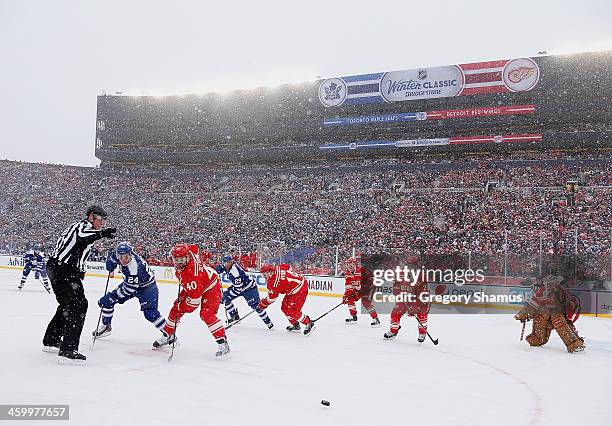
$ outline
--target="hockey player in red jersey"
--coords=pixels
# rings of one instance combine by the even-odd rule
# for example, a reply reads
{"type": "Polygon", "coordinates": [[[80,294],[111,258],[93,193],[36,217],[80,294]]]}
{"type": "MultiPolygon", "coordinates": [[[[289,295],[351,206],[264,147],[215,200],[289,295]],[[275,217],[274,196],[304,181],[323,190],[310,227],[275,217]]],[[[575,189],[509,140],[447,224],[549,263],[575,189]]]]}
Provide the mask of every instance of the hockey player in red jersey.
{"type": "Polygon", "coordinates": [[[287,331],[300,331],[300,323],[305,324],[304,335],[309,336],[314,329],[314,324],[309,317],[301,312],[301,310],[306,300],[308,293],[308,284],[305,278],[295,272],[291,271],[290,265],[286,264],[282,264],[275,266],[266,264],[261,267],[260,271],[267,281],[268,295],[259,302],[259,309],[265,309],[276,300],[280,294],[285,294],[281,307],[281,311],[285,314],[291,325],[287,327],[287,331]]]}
{"type": "MultiPolygon", "coordinates": [[[[426,283],[423,277],[420,275],[416,282],[396,280],[393,287],[393,294],[396,296],[402,296],[410,300],[404,301],[397,301],[391,313],[390,320],[391,318],[390,331],[384,334],[384,339],[391,340],[396,337],[401,327],[400,323],[401,315],[406,314],[409,316],[416,316],[419,323],[418,328],[418,337],[417,341],[421,343],[425,341],[427,329],[428,312],[431,304],[427,301],[428,291],[426,283]]],[[[412,256],[408,258],[408,266],[416,269],[417,259],[412,256]]]]}
{"type": "Polygon", "coordinates": [[[357,322],[357,315],[356,302],[361,300],[362,305],[370,315],[372,319],[371,327],[376,327],[380,326],[380,321],[378,318],[377,313],[368,295],[364,294],[361,283],[361,267],[359,264],[358,259],[352,257],[347,260],[348,268],[345,274],[345,291],[342,302],[348,305],[350,317],[344,320],[348,324],[353,324],[357,322]]]}
{"type": "Polygon", "coordinates": [[[178,299],[174,303],[168,316],[163,330],[164,336],[153,343],[154,348],[159,348],[177,341],[175,331],[176,325],[184,314],[194,312],[200,305],[200,317],[206,324],[218,344],[217,357],[229,354],[230,350],[227,341],[223,324],[217,316],[222,296],[221,289],[221,279],[215,270],[203,264],[198,254],[198,249],[196,245],[178,244],[172,249],[171,253],[175,269],[175,274],[181,287],[178,299]]]}

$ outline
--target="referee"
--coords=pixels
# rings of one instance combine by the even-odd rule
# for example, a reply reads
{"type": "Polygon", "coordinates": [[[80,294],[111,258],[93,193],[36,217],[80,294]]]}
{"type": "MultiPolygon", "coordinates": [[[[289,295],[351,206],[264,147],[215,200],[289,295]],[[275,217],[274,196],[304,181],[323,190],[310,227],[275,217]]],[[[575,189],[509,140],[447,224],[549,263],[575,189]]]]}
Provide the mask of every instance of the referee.
{"type": "Polygon", "coordinates": [[[89,255],[94,242],[103,238],[115,238],[116,228],[108,228],[101,230],[106,221],[107,213],[103,208],[94,205],[87,208],[86,219],[72,224],[63,232],[56,245],[53,255],[51,255],[47,264],[47,270],[50,281],[59,305],[46,330],[43,340],[43,351],[58,353],[58,363],[85,363],[86,357],[78,352],[79,343],[88,305],[84,292],[82,281],[85,275],[85,263],[89,255]]]}

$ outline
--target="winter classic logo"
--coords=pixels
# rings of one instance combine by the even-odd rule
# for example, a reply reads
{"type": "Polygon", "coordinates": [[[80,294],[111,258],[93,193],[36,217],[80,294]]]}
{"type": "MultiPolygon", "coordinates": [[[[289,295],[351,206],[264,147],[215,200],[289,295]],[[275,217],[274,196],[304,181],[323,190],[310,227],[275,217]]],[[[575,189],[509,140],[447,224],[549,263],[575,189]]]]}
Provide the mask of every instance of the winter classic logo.
{"type": "Polygon", "coordinates": [[[532,89],[538,83],[540,74],[539,68],[533,60],[526,58],[521,58],[509,61],[504,68],[503,73],[503,81],[505,86],[510,90],[514,92],[521,91],[527,91],[532,89]]]}
{"type": "Polygon", "coordinates": [[[381,94],[386,102],[393,102],[410,100],[449,97],[457,96],[462,90],[464,83],[464,79],[462,71],[458,66],[445,66],[425,69],[418,69],[388,72],[383,75],[380,85],[381,94]]]}
{"type": "Polygon", "coordinates": [[[337,106],[342,104],[346,98],[347,94],[347,88],[346,84],[342,79],[338,78],[332,78],[323,81],[319,88],[319,98],[322,104],[327,107],[332,107],[337,106]]]}

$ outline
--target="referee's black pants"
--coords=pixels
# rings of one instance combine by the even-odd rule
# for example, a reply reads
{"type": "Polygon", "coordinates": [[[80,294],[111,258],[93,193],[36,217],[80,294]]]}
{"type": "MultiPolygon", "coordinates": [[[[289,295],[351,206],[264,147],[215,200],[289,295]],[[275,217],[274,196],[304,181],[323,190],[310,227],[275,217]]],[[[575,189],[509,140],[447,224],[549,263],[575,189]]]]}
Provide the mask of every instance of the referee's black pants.
{"type": "Polygon", "coordinates": [[[47,272],[55,295],[59,305],[47,328],[43,341],[43,345],[52,346],[59,346],[61,351],[69,351],[78,350],[80,338],[83,327],[88,306],[88,302],[85,296],[82,282],[83,276],[82,272],[58,263],[51,258],[47,264],[47,272]]]}

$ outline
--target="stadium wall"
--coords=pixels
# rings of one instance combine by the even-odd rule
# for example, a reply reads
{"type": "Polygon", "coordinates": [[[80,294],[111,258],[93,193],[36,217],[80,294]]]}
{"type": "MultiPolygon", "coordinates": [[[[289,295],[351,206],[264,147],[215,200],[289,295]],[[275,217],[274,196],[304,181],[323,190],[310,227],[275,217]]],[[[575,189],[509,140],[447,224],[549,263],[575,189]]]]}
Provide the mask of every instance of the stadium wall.
{"type": "MultiPolygon", "coordinates": [[[[326,297],[342,297],[344,292],[344,278],[309,275],[305,275],[309,284],[309,294],[312,295],[326,297]]],[[[176,285],[178,282],[175,277],[174,268],[161,266],[149,266],[155,273],[157,282],[161,284],[172,284],[176,285]]],[[[23,270],[24,261],[21,256],[12,256],[0,255],[0,269],[23,270]]],[[[86,277],[99,277],[106,278],[108,274],[104,262],[87,262],[86,267],[86,277]]],[[[266,292],[265,287],[265,281],[259,272],[248,272],[256,281],[261,292],[266,292]]],[[[123,279],[118,267],[112,279],[118,281],[123,279]]],[[[223,274],[222,279],[223,287],[228,287],[230,283],[225,274],[223,274]]]]}
{"type": "MultiPolygon", "coordinates": [[[[97,98],[96,156],[106,163],[150,163],[186,164],[227,161],[228,156],[249,162],[324,157],[330,150],[319,150],[317,146],[332,143],[352,143],[377,139],[394,140],[412,140],[530,133],[543,135],[543,142],[565,143],[563,132],[583,132],[569,137],[569,142],[583,146],[603,131],[612,114],[606,102],[612,94],[608,81],[612,70],[612,51],[561,56],[548,56],[420,68],[331,78],[300,85],[285,85],[275,90],[262,88],[251,91],[235,91],[223,98],[215,94],[162,97],[105,95],[97,98]]],[[[415,145],[399,149],[385,150],[362,150],[363,155],[403,154],[415,145]]]]}

